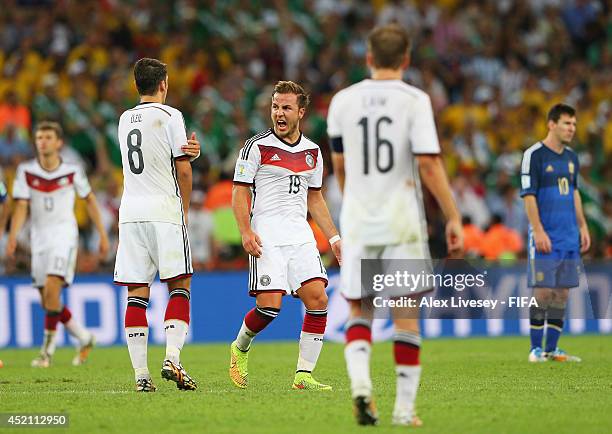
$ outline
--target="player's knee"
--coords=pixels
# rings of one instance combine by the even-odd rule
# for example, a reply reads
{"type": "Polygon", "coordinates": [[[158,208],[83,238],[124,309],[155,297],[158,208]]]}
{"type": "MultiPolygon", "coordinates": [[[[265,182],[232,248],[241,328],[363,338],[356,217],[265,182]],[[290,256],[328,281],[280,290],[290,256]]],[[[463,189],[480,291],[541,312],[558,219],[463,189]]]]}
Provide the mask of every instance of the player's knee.
{"type": "Polygon", "coordinates": [[[362,300],[349,300],[350,312],[350,318],[353,319],[363,318],[371,321],[373,314],[372,309],[368,308],[372,303],[363,303],[362,307],[362,300]]]}
{"type": "Polygon", "coordinates": [[[549,310],[550,308],[557,309],[565,309],[568,301],[567,297],[556,297],[551,300],[551,301],[548,306],[549,310]]]}
{"type": "Polygon", "coordinates": [[[550,304],[551,306],[563,308],[567,304],[569,292],[568,290],[558,290],[553,292],[552,291],[550,304]]]}
{"type": "Polygon", "coordinates": [[[551,303],[553,297],[551,291],[536,291],[535,293],[534,291],[534,296],[537,302],[540,307],[545,308],[551,303]]]}
{"type": "Polygon", "coordinates": [[[328,304],[328,297],[325,291],[324,290],[322,291],[312,295],[313,296],[309,297],[308,304],[309,304],[308,308],[313,309],[326,309],[328,304]]]}
{"type": "Polygon", "coordinates": [[[394,326],[397,333],[403,332],[419,336],[420,334],[419,321],[418,317],[416,318],[408,318],[394,319],[394,326]]]}
{"type": "Polygon", "coordinates": [[[50,291],[46,291],[42,299],[42,304],[44,309],[50,311],[60,310],[59,309],[61,303],[60,301],[59,294],[50,291]]]}

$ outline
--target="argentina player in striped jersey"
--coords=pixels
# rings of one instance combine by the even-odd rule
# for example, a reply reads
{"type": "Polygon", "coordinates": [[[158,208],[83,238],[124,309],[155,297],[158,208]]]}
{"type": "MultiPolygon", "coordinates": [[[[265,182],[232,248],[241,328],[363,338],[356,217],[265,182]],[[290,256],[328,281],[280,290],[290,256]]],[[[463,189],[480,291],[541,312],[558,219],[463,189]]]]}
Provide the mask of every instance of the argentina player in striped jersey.
{"type": "Polygon", "coordinates": [[[118,136],[122,156],[124,187],[119,213],[119,243],[116,260],[114,278],[115,284],[128,287],[128,301],[125,316],[125,334],[131,360],[135,373],[137,392],[155,392],[147,364],[148,325],[146,315],[151,285],[158,271],[160,280],[168,284],[169,300],[165,313],[166,353],[162,366],[162,378],[173,381],[181,390],[195,390],[197,385],[180,364],[180,355],[188,330],[190,318],[190,288],[192,269],[190,248],[187,232],[187,214],[192,186],[191,161],[199,155],[200,146],[194,133],[188,141],[182,114],[179,110],[164,104],[168,89],[167,66],[156,59],[143,58],[136,63],[134,69],[135,84],[140,96],[140,103],[122,114],[119,121],[118,136]]]}
{"type": "Polygon", "coordinates": [[[567,354],[557,346],[563,327],[569,288],[578,287],[581,264],[580,253],[586,252],[590,246],[590,238],[578,187],[579,163],[577,155],[569,146],[576,131],[576,113],[574,108],[565,104],[557,104],[550,109],[547,118],[548,133],[546,138],[530,147],[524,152],[521,169],[521,191],[530,225],[528,244],[528,286],[532,287],[538,305],[530,307],[530,330],[531,348],[528,358],[529,362],[562,361],[581,361],[578,357],[567,354]],[[543,349],[544,329],[546,329],[546,345],[543,349]]]}
{"type": "Polygon", "coordinates": [[[327,275],[316,246],[313,233],[306,219],[308,211],[330,241],[332,249],[339,261],[341,242],[321,192],[323,169],[323,161],[320,148],[300,132],[299,123],[305,113],[309,98],[302,87],[290,81],[281,81],[276,84],[272,97],[271,114],[273,128],[253,137],[245,143],[236,164],[232,202],[234,212],[242,238],[243,245],[250,257],[249,294],[256,297],[256,307],[247,313],[235,341],[231,345],[230,378],[237,387],[244,388],[248,386],[248,355],[252,340],[279,314],[283,295],[290,294],[301,299],[306,309],[299,345],[299,353],[293,389],[331,390],[331,386],[317,382],[312,375],[322,348],[327,316],[327,275]]]}

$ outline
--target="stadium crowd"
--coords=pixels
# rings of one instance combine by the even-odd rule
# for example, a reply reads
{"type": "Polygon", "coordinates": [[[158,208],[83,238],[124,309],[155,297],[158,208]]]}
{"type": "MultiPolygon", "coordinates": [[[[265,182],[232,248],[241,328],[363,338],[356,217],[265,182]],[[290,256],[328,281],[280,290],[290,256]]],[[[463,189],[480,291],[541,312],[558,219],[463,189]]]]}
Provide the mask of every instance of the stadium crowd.
{"type": "MultiPolygon", "coordinates": [[[[612,153],[612,5],[609,0],[313,0],[263,1],[241,0],[25,1],[7,0],[0,11],[0,160],[9,191],[17,163],[32,157],[32,126],[40,120],[59,120],[66,131],[64,157],[84,164],[102,207],[104,222],[116,247],[117,216],[121,193],[121,161],[116,132],[120,113],[137,103],[131,66],[139,57],[156,57],[168,64],[170,89],[166,103],[183,111],[189,132],[195,131],[202,143],[205,158],[198,159],[194,168],[194,188],[189,226],[195,269],[222,269],[247,267],[230,206],[233,168],[238,150],[246,138],[268,127],[271,90],[277,79],[291,79],[304,85],[314,97],[303,128],[306,135],[321,145],[327,162],[325,195],[336,220],[342,199],[330,167],[325,118],[330,99],[336,91],[367,76],[365,37],[376,24],[396,21],[409,30],[413,38],[411,66],[405,79],[431,95],[444,155],[458,205],[465,219],[466,247],[470,254],[491,259],[524,257],[527,222],[518,193],[521,152],[546,135],[545,113],[555,102],[565,102],[577,107],[578,131],[573,145],[581,159],[580,182],[586,214],[594,243],[588,256],[596,258],[612,257],[612,167],[605,163],[612,153]]],[[[76,207],[82,234],[79,272],[105,271],[113,265],[112,257],[100,264],[95,255],[96,240],[81,203],[76,207]]],[[[433,202],[429,199],[430,241],[435,256],[444,255],[443,223],[433,202]]],[[[27,233],[21,234],[22,256],[7,272],[27,270],[27,233]]],[[[318,239],[322,252],[330,250],[322,234],[318,239]]]]}

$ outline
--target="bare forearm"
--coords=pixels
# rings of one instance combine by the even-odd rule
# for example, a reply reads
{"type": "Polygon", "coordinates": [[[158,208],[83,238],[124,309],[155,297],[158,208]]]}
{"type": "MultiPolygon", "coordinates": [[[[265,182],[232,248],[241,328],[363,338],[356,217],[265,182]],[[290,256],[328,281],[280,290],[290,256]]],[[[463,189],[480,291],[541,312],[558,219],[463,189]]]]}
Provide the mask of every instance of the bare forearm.
{"type": "Polygon", "coordinates": [[[11,221],[9,237],[15,240],[27,217],[28,207],[28,202],[23,200],[18,200],[15,205],[15,208],[12,216],[11,221]]]}
{"type": "Polygon", "coordinates": [[[540,218],[536,200],[535,196],[531,195],[526,195],[528,196],[524,196],[524,201],[526,213],[530,224],[532,228],[536,231],[543,231],[543,227],[540,218]]]}
{"type": "Polygon", "coordinates": [[[320,191],[310,191],[308,194],[308,209],[313,219],[328,239],[339,234],[334,224],[324,199],[320,191]]]}
{"type": "Polygon", "coordinates": [[[574,197],[575,209],[578,226],[582,228],[586,226],[586,221],[583,210],[581,198],[580,194],[578,190],[574,190],[574,197]]]}
{"type": "Polygon", "coordinates": [[[419,169],[422,182],[435,198],[447,220],[460,220],[461,216],[456,206],[451,190],[450,186],[441,158],[432,156],[418,158],[419,164],[419,169]]]}
{"type": "Polygon", "coordinates": [[[87,210],[88,214],[94,225],[97,231],[101,237],[106,236],[105,228],[104,228],[98,204],[95,195],[91,192],[87,199],[87,210]]]}
{"type": "Polygon", "coordinates": [[[338,182],[341,192],[344,192],[345,179],[344,158],[343,153],[332,153],[332,163],[334,171],[335,176],[338,182]]]}
{"type": "Polygon", "coordinates": [[[251,229],[250,222],[249,201],[250,203],[250,192],[248,187],[235,185],[232,191],[232,208],[240,233],[242,234],[251,229]]]}
{"type": "Polygon", "coordinates": [[[4,235],[4,232],[6,228],[6,224],[8,220],[9,214],[9,208],[8,204],[4,203],[6,204],[0,204],[0,230],[1,232],[0,237],[4,235]]]}
{"type": "Polygon", "coordinates": [[[192,173],[190,163],[186,160],[189,165],[189,169],[187,170],[184,169],[178,172],[178,183],[185,217],[186,217],[189,209],[190,204],[190,200],[192,189],[192,173]]]}

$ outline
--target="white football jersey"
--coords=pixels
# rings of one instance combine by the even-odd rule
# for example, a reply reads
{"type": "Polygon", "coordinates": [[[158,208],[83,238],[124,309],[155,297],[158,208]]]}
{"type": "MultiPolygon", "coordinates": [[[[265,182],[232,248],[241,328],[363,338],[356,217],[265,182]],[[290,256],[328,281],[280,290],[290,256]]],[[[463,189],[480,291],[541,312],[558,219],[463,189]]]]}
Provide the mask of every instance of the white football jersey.
{"type": "Polygon", "coordinates": [[[43,250],[51,246],[54,242],[71,243],[78,238],[78,225],[74,214],[75,192],[83,199],[91,193],[91,188],[82,168],[78,165],[62,161],[58,168],[52,171],[48,171],[42,168],[37,160],[31,160],[18,165],[13,187],[13,199],[30,200],[32,250],[36,251],[43,250]]]}
{"type": "Polygon", "coordinates": [[[262,243],[274,246],[293,245],[314,242],[314,236],[307,220],[307,194],[309,189],[322,189],[323,162],[319,146],[303,135],[293,145],[280,138],[270,129],[247,140],[239,155],[235,168],[234,183],[252,185],[251,228],[262,238],[262,243]]]}
{"type": "Polygon", "coordinates": [[[328,134],[332,141],[341,137],[345,164],[345,180],[343,204],[341,214],[341,233],[344,238],[365,245],[383,245],[426,241],[426,225],[419,174],[414,155],[423,154],[438,154],[440,150],[429,96],[421,90],[398,80],[376,80],[366,79],[339,92],[332,99],[328,114],[328,134]]]}
{"type": "Polygon", "coordinates": [[[183,115],[179,110],[160,103],[142,103],[131,109],[126,110],[120,117],[118,128],[118,136],[122,158],[124,186],[119,213],[119,223],[153,221],[183,224],[183,208],[175,170],[175,159],[186,155],[180,148],[188,143],[183,115]]]}

